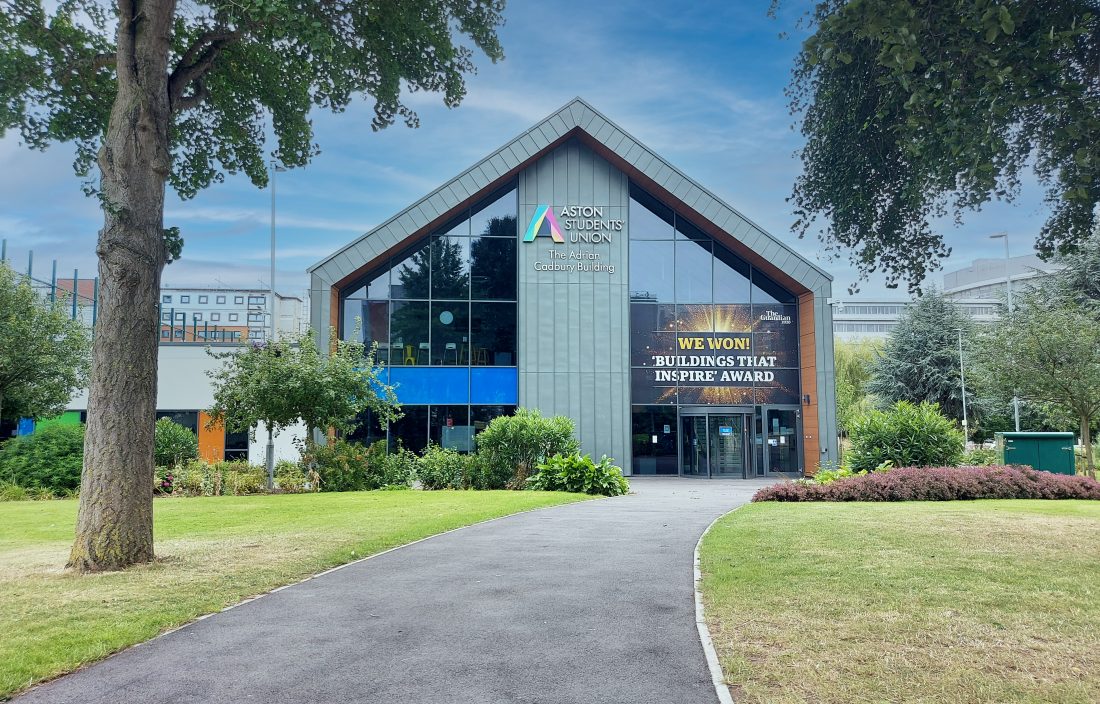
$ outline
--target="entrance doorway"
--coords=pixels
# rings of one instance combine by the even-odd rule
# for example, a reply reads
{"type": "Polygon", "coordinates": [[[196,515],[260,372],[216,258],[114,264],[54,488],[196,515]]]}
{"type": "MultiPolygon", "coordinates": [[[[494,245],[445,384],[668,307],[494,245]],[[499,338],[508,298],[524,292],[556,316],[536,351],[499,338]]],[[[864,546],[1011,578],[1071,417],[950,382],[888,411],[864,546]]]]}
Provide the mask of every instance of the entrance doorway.
{"type": "Polygon", "coordinates": [[[746,413],[720,412],[682,413],[680,419],[681,459],[681,476],[725,478],[747,478],[752,476],[749,459],[748,444],[751,415],[746,413]]]}

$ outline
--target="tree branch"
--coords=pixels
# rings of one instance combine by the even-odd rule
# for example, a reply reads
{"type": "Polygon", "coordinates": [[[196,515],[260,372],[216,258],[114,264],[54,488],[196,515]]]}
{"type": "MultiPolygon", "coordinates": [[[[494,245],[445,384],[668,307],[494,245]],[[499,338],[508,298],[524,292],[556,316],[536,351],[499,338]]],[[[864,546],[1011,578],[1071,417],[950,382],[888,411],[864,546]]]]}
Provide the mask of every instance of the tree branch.
{"type": "Polygon", "coordinates": [[[223,28],[205,33],[199,37],[194,42],[181,57],[169,78],[169,91],[170,109],[174,112],[199,105],[208,97],[209,93],[203,84],[202,79],[213,67],[214,63],[224,48],[240,40],[246,34],[244,29],[231,30],[223,28]],[[195,84],[195,90],[191,96],[184,97],[184,92],[190,84],[195,84]]]}

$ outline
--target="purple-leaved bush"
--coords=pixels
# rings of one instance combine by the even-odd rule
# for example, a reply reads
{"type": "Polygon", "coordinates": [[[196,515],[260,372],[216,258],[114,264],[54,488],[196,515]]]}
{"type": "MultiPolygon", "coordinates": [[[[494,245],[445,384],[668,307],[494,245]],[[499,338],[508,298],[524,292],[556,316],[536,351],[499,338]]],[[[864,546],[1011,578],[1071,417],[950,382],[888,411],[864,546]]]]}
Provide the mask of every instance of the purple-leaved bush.
{"type": "Polygon", "coordinates": [[[937,501],[991,499],[1081,499],[1100,500],[1100,482],[1088,477],[1054,474],[1017,466],[984,466],[980,467],[909,467],[892,469],[837,480],[823,486],[807,482],[786,482],[762,489],[753,496],[752,502],[773,501],[937,501]]]}

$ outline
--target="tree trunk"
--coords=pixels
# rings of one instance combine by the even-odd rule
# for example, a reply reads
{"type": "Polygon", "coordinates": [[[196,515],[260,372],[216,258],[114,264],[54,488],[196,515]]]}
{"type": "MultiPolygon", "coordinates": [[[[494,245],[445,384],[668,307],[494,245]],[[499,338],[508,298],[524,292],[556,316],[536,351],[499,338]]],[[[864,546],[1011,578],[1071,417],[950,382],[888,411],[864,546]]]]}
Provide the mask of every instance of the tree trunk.
{"type": "Polygon", "coordinates": [[[75,541],[68,566],[85,571],[113,570],[153,560],[152,506],[159,328],[158,312],[159,280],[166,258],[163,240],[163,207],[166,181],[171,165],[168,140],[170,121],[167,66],[175,0],[120,0],[117,39],[117,93],[99,160],[105,225],[98,238],[99,308],[94,341],[79,513],[75,541]]]}
{"type": "Polygon", "coordinates": [[[1082,415],[1080,419],[1081,425],[1081,434],[1082,440],[1085,450],[1087,471],[1094,479],[1097,475],[1091,443],[1090,430],[1090,418],[1086,416],[1082,415]]]}

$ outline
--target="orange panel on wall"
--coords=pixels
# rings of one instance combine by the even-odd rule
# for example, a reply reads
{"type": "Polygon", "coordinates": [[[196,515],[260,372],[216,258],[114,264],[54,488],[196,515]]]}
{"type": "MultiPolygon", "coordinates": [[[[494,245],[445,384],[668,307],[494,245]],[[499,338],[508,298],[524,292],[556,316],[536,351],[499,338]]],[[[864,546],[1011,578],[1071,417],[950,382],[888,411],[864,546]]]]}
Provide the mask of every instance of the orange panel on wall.
{"type": "Polygon", "coordinates": [[[804,467],[806,476],[812,476],[816,473],[820,459],[820,444],[818,420],[818,399],[816,357],[816,342],[814,334],[814,302],[812,293],[799,296],[799,310],[802,394],[810,397],[810,404],[802,402],[804,467]]]}
{"type": "Polygon", "coordinates": [[[198,442],[199,458],[208,463],[221,462],[224,458],[225,433],[223,425],[219,425],[210,430],[205,429],[210,417],[206,412],[200,411],[199,416],[198,442]]]}

